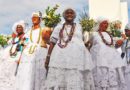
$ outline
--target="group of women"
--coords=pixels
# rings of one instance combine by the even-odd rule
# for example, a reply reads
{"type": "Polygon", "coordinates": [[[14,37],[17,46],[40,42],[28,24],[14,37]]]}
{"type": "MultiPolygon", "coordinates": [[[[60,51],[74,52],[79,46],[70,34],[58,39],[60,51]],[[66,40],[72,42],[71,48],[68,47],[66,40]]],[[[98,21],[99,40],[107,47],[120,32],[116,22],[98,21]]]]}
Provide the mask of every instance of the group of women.
{"type": "Polygon", "coordinates": [[[12,44],[15,48],[11,47],[10,51],[9,56],[15,57],[15,61],[10,60],[7,55],[4,59],[0,64],[0,90],[129,90],[127,83],[128,83],[126,78],[125,71],[128,66],[125,60],[122,59],[119,52],[116,49],[113,44],[113,37],[107,31],[109,24],[108,20],[103,18],[97,20],[98,24],[95,26],[94,31],[91,36],[89,41],[90,49],[86,48],[83,40],[82,29],[79,23],[75,23],[76,13],[73,9],[69,8],[64,11],[63,15],[65,22],[62,24],[58,24],[54,29],[50,37],[49,45],[46,39],[46,35],[43,33],[45,29],[41,28],[40,24],[41,20],[39,13],[32,13],[32,27],[25,35],[24,31],[25,27],[22,22],[18,22],[15,26],[15,37],[12,41],[12,44]],[[5,64],[11,62],[10,66],[5,64]],[[16,58],[18,54],[18,58],[16,58]]]}

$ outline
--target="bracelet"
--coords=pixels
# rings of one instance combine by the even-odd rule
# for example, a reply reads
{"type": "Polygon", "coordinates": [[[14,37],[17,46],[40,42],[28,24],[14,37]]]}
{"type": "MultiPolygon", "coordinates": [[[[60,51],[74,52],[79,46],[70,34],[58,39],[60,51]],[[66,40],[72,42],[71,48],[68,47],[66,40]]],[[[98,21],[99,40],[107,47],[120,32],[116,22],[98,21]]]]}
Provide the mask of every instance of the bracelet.
{"type": "Polygon", "coordinates": [[[47,55],[47,57],[50,57],[50,55],[47,55]]]}

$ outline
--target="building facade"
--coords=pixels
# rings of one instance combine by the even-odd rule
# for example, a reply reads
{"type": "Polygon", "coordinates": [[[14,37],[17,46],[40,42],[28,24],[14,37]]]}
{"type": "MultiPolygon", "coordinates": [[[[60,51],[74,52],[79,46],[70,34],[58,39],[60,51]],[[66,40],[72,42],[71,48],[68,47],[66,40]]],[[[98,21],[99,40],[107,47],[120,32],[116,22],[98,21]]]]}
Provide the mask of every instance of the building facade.
{"type": "Polygon", "coordinates": [[[120,20],[122,23],[122,30],[128,22],[128,11],[127,0],[89,0],[89,14],[90,18],[91,18],[95,19],[99,17],[103,17],[107,18],[111,21],[120,20]]]}

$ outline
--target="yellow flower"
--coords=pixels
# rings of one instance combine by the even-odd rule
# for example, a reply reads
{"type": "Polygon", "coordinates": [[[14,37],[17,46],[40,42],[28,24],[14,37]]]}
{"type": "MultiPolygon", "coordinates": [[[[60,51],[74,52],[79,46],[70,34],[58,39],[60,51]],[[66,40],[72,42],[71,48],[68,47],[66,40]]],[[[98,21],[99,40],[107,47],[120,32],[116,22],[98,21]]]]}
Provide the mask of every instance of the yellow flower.
{"type": "Polygon", "coordinates": [[[50,19],[51,17],[52,16],[48,16],[46,17],[50,19]]]}

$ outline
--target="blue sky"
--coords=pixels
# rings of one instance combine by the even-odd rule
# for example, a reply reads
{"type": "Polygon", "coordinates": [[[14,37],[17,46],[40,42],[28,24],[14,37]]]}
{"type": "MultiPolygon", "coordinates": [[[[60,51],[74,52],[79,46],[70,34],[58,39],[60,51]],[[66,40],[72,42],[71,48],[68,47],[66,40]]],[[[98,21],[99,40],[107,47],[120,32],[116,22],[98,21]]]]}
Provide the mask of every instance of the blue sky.
{"type": "MultiPolygon", "coordinates": [[[[4,33],[5,34],[10,34],[12,31],[12,25],[16,22],[20,20],[25,20],[26,23],[30,23],[28,24],[31,25],[30,22],[31,24],[31,16],[32,12],[39,11],[41,11],[43,14],[44,10],[48,7],[46,6],[55,6],[55,4],[59,4],[60,6],[57,12],[60,13],[62,13],[64,9],[69,7],[75,9],[78,13],[78,14],[82,12],[84,7],[85,8],[87,9],[88,4],[88,0],[0,0],[0,34],[4,33]]],[[[130,0],[128,0],[128,2],[129,10],[128,8],[129,14],[129,19],[130,17],[130,0]]]]}

